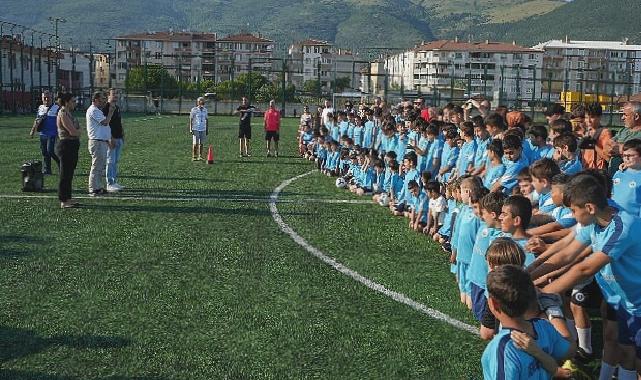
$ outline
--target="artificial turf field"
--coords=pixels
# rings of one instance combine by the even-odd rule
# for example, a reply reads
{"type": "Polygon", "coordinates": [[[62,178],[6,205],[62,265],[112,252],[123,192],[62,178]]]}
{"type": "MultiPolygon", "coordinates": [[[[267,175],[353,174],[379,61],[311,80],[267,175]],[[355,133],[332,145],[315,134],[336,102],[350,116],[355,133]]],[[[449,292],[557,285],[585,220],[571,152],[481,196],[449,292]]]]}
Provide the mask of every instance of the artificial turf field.
{"type": "MultiPolygon", "coordinates": [[[[46,192],[26,195],[20,191],[20,166],[26,159],[41,159],[38,140],[27,138],[32,117],[1,117],[0,124],[0,379],[339,379],[480,379],[480,358],[484,345],[474,334],[453,327],[370,289],[319,260],[281,231],[270,210],[270,195],[283,181],[314,169],[312,164],[297,157],[296,119],[285,119],[281,131],[281,158],[266,158],[261,121],[254,120],[253,158],[238,158],[236,117],[212,117],[209,140],[214,145],[215,165],[191,161],[187,117],[131,115],[124,119],[126,142],[119,172],[124,193],[94,199],[85,197],[90,164],[84,131],[73,189],[83,207],[61,211],[56,195],[57,171],[45,178],[46,192]]],[[[276,205],[283,222],[323,253],[373,281],[465,323],[474,324],[470,314],[460,303],[446,255],[424,237],[409,231],[404,219],[393,219],[383,208],[371,204],[334,202],[355,197],[334,187],[333,180],[315,172],[296,180],[283,189],[276,205]]]]}

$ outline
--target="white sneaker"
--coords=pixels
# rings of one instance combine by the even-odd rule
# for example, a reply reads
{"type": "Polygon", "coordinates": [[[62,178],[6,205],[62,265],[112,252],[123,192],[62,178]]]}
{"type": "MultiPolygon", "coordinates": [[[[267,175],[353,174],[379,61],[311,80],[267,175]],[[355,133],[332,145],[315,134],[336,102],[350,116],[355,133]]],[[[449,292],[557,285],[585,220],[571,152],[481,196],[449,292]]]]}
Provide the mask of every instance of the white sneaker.
{"type": "Polygon", "coordinates": [[[124,190],[125,188],[125,187],[117,183],[112,186],[114,186],[118,188],[120,190],[124,190]]]}
{"type": "Polygon", "coordinates": [[[122,189],[116,185],[118,184],[113,184],[115,185],[107,185],[107,192],[112,193],[118,192],[122,189]]]}

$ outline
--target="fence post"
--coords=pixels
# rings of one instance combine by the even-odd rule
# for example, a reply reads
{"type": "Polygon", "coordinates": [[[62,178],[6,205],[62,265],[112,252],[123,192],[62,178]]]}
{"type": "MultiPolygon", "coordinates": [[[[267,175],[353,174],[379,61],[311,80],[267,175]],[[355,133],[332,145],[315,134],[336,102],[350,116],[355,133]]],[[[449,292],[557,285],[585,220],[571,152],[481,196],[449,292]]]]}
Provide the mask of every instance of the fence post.
{"type": "Polygon", "coordinates": [[[536,74],[536,67],[532,67],[532,95],[530,109],[531,107],[531,117],[533,121],[535,117],[535,112],[536,92],[537,77],[536,74]]]}
{"type": "Polygon", "coordinates": [[[503,94],[504,90],[504,72],[505,66],[503,65],[501,65],[500,72],[501,77],[500,82],[499,97],[498,102],[498,106],[502,105],[503,94]]]}

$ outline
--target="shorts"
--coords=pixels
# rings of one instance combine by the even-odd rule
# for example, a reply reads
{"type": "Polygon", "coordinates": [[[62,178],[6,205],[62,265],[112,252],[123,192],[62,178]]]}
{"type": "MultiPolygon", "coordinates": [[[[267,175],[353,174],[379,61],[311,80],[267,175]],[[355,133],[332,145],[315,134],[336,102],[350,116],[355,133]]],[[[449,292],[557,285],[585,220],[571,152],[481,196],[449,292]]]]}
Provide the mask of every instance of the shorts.
{"type": "Polygon", "coordinates": [[[634,346],[635,348],[637,359],[641,359],[641,316],[632,315],[624,308],[620,306],[617,311],[618,333],[618,342],[623,345],[634,346]]]}
{"type": "Polygon", "coordinates": [[[266,131],[265,134],[265,140],[269,141],[270,140],[277,142],[279,141],[279,133],[276,131],[266,131]]]}
{"type": "Polygon", "coordinates": [[[469,269],[469,264],[467,263],[457,262],[457,274],[459,289],[460,293],[463,293],[469,295],[471,294],[471,284],[467,276],[469,269]]]}
{"type": "Polygon", "coordinates": [[[193,129],[192,134],[193,145],[203,145],[206,140],[207,136],[206,131],[200,131],[194,130],[193,129]]]}
{"type": "Polygon", "coordinates": [[[573,304],[584,307],[594,309],[598,309],[600,306],[603,299],[602,295],[601,290],[597,282],[593,279],[591,282],[586,285],[582,286],[576,287],[572,290],[570,299],[573,304]]]}
{"type": "Polygon", "coordinates": [[[251,139],[251,126],[247,126],[241,125],[239,127],[239,131],[238,136],[240,139],[244,138],[251,139]]]}
{"type": "Polygon", "coordinates": [[[485,314],[489,309],[487,299],[485,296],[485,290],[476,284],[471,282],[471,291],[472,311],[477,321],[482,322],[485,314]]]}
{"type": "Polygon", "coordinates": [[[607,303],[605,303],[606,307],[606,319],[609,321],[616,322],[617,320],[617,310],[611,305],[607,303]]]}
{"type": "Polygon", "coordinates": [[[395,205],[395,211],[401,213],[402,213],[409,210],[408,209],[404,203],[400,203],[395,205]]]}

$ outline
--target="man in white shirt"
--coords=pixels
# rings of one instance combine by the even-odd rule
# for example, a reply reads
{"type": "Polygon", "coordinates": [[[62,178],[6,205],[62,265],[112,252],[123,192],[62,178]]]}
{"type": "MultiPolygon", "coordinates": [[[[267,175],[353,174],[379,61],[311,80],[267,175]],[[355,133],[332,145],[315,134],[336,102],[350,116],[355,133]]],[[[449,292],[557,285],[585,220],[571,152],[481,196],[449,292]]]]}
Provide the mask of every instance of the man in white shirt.
{"type": "Polygon", "coordinates": [[[105,103],[104,94],[97,92],[92,95],[92,105],[87,109],[86,116],[86,122],[89,152],[92,158],[92,163],[89,178],[89,195],[94,196],[101,195],[106,193],[106,168],[108,148],[111,140],[111,129],[109,125],[113,116],[116,107],[110,107],[108,115],[106,117],[101,110],[105,103]]]}
{"type": "Polygon", "coordinates": [[[326,126],[329,121],[330,121],[328,116],[331,112],[332,116],[334,114],[334,110],[331,106],[331,104],[329,100],[325,100],[324,103],[324,107],[322,111],[321,118],[321,120],[322,126],[326,126]]]}
{"type": "Polygon", "coordinates": [[[208,111],[205,107],[205,100],[202,96],[197,99],[197,106],[193,107],[190,112],[189,129],[193,137],[192,157],[192,161],[203,160],[203,148],[206,141],[206,137],[208,134],[208,111]]]}

